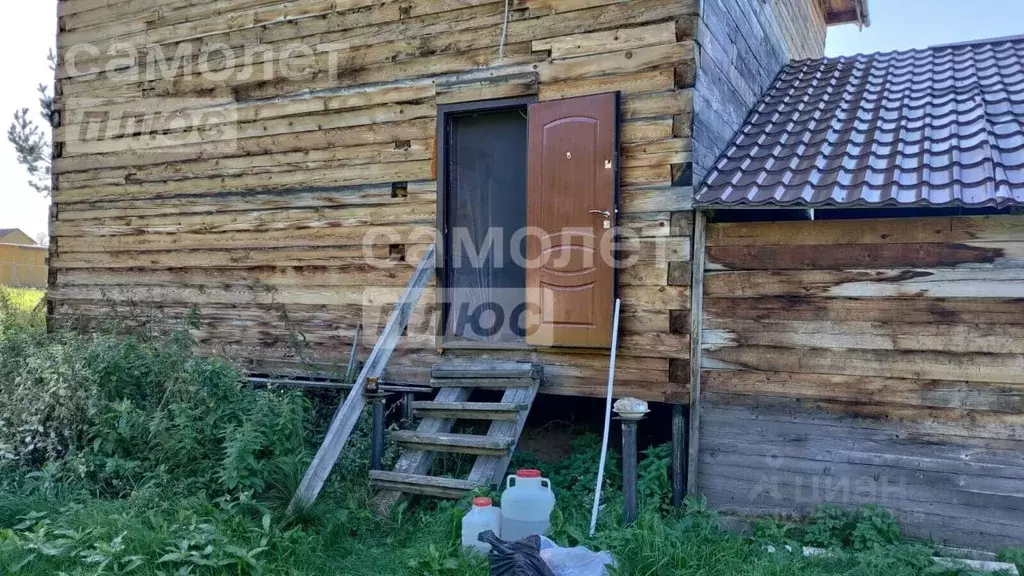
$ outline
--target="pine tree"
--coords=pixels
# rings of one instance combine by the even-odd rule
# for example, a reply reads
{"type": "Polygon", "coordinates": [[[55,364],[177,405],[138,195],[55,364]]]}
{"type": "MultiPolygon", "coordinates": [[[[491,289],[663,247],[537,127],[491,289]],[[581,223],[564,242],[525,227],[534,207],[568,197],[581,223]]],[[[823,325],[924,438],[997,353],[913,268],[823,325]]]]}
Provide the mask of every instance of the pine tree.
{"type": "MultiPolygon", "coordinates": [[[[49,196],[52,191],[51,169],[52,165],[52,155],[51,132],[54,122],[54,100],[50,87],[42,84],[38,86],[40,110],[44,122],[38,123],[30,118],[30,112],[28,108],[16,111],[8,132],[8,140],[15,148],[18,163],[26,167],[29,177],[29,185],[39,193],[49,196]]],[[[52,49],[48,56],[51,70],[56,71],[56,57],[52,49]]]]}

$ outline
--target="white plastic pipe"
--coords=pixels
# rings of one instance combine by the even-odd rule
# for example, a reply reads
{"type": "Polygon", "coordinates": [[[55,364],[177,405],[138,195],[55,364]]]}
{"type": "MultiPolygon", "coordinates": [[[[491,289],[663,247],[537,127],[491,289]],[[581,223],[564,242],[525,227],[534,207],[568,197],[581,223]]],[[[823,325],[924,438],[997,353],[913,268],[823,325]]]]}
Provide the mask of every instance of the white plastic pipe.
{"type": "Polygon", "coordinates": [[[621,299],[616,299],[614,312],[612,342],[607,388],[607,392],[605,422],[600,460],[589,534],[593,536],[595,534],[600,505],[609,440],[613,404],[614,382],[614,377],[616,365],[621,299]]]}

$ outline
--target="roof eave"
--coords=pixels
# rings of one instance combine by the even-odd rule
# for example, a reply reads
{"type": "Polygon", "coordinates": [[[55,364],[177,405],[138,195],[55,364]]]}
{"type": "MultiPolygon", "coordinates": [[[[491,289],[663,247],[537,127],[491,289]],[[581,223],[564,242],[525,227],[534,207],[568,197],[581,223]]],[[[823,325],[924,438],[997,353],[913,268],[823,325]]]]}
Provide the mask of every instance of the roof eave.
{"type": "Polygon", "coordinates": [[[825,12],[825,18],[827,25],[853,24],[857,24],[864,27],[870,26],[870,18],[868,9],[867,0],[850,0],[848,8],[840,11],[830,12],[825,12]]]}

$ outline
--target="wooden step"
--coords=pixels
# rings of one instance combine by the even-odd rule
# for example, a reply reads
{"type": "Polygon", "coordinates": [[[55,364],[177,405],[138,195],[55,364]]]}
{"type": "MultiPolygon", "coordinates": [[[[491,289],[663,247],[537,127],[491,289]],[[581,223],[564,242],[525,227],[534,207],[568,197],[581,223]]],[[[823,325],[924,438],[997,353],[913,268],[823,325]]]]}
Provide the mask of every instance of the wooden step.
{"type": "Polygon", "coordinates": [[[511,388],[528,388],[535,385],[535,380],[528,378],[483,378],[437,379],[435,378],[430,381],[431,386],[437,388],[454,388],[458,387],[469,388],[476,388],[488,390],[505,390],[511,388]]]}
{"type": "Polygon", "coordinates": [[[534,365],[529,363],[515,362],[461,362],[432,366],[431,377],[437,379],[465,379],[523,378],[528,379],[536,376],[534,365]]]}
{"type": "Polygon", "coordinates": [[[425,433],[418,431],[396,431],[391,434],[392,439],[398,444],[406,448],[438,452],[449,452],[488,456],[508,456],[516,439],[508,437],[494,437],[462,434],[442,433],[425,433]]]}
{"type": "Polygon", "coordinates": [[[476,484],[467,480],[452,479],[412,474],[406,474],[388,471],[371,471],[370,476],[372,485],[383,490],[408,493],[412,493],[445,498],[458,499],[478,488],[476,484]]]}
{"type": "MultiPolygon", "coordinates": [[[[511,456],[520,437],[529,413],[528,410],[519,413],[519,418],[513,421],[493,421],[488,432],[488,437],[507,438],[512,439],[512,445],[508,453],[498,456],[479,456],[467,480],[479,486],[502,485],[511,456]]],[[[532,406],[538,392],[540,380],[534,380],[534,385],[529,388],[509,388],[502,397],[502,403],[525,403],[532,406]]]]}
{"type": "Polygon", "coordinates": [[[515,421],[518,417],[520,412],[529,409],[528,403],[474,402],[463,402],[457,403],[430,401],[412,402],[412,408],[419,417],[430,417],[475,420],[515,421]]]}
{"type": "MultiPolygon", "coordinates": [[[[409,475],[428,475],[436,453],[427,450],[403,450],[393,472],[409,475]]],[[[457,420],[442,418],[425,418],[420,421],[417,430],[421,433],[450,433],[457,420]]],[[[468,401],[472,389],[452,387],[439,390],[437,394],[436,401],[448,403],[455,403],[468,401]]],[[[402,490],[383,490],[374,501],[374,508],[379,511],[388,512],[401,496],[402,490]]]]}

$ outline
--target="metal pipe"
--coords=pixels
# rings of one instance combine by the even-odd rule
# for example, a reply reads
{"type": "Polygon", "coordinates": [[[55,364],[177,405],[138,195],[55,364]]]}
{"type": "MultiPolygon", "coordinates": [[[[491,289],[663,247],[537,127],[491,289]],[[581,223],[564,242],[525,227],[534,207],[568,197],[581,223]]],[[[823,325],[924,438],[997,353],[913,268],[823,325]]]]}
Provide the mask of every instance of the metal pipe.
{"type": "Polygon", "coordinates": [[[373,395],[372,401],[372,426],[371,449],[371,455],[370,470],[382,470],[382,464],[385,440],[385,396],[381,394],[373,395]]]}
{"type": "Polygon", "coordinates": [[[622,457],[623,491],[624,500],[623,521],[624,525],[629,525],[635,522],[638,516],[637,468],[638,464],[637,433],[637,420],[622,419],[622,432],[623,450],[622,457]]]}
{"type": "Polygon", "coordinates": [[[621,299],[616,299],[614,311],[612,342],[607,388],[605,422],[600,460],[589,534],[593,536],[596,531],[597,520],[600,507],[600,501],[604,478],[604,471],[607,457],[614,389],[614,379],[617,357],[618,338],[621,303],[621,299]]]}
{"type": "Polygon", "coordinates": [[[681,405],[674,405],[672,416],[672,505],[678,509],[682,506],[685,489],[686,464],[685,455],[688,449],[685,441],[686,419],[681,405]]]}

